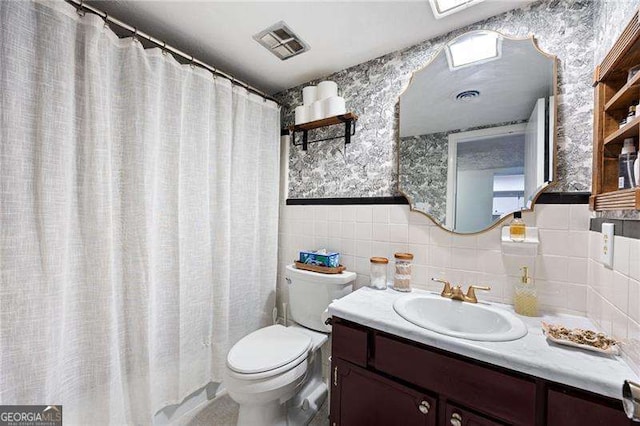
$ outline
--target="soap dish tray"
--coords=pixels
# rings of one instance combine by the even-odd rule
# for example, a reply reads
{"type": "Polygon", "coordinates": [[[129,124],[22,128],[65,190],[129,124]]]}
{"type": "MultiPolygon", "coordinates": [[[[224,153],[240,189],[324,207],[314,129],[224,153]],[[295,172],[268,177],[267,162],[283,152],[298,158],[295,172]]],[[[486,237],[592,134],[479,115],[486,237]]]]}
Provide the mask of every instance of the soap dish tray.
{"type": "Polygon", "coordinates": [[[591,330],[586,330],[577,328],[573,329],[568,329],[560,325],[554,325],[542,322],[542,328],[545,335],[548,340],[554,343],[591,351],[608,355],[619,355],[619,348],[616,341],[607,336],[603,333],[596,332],[591,330]],[[605,347],[595,346],[598,342],[605,347]]]}
{"type": "Polygon", "coordinates": [[[510,236],[510,231],[509,226],[504,226],[501,231],[501,242],[503,254],[515,256],[525,256],[536,257],[538,250],[539,243],[538,227],[526,227],[525,230],[526,236],[524,241],[513,241],[510,236]]]}

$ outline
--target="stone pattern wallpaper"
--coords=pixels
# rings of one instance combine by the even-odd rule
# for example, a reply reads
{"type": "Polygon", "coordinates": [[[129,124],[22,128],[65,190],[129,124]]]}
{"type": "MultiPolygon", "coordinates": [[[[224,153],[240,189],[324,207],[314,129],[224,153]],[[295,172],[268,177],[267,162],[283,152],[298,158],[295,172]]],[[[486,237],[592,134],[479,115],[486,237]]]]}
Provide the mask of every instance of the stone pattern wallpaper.
{"type": "Polygon", "coordinates": [[[541,49],[558,57],[558,143],[557,184],[551,188],[556,191],[589,191],[591,176],[591,144],[593,95],[591,86],[594,58],[592,54],[584,54],[594,50],[594,2],[589,0],[543,0],[435,38],[406,49],[397,51],[275,95],[283,105],[282,125],[287,126],[293,123],[293,109],[302,103],[301,87],[327,79],[336,81],[347,103],[347,109],[358,114],[357,133],[346,148],[341,140],[312,144],[306,152],[295,146],[290,153],[289,198],[371,197],[397,195],[398,115],[397,101],[414,71],[422,67],[452,38],[471,30],[491,29],[513,37],[535,36],[541,49]]]}
{"type": "Polygon", "coordinates": [[[448,132],[441,132],[401,138],[399,147],[400,163],[400,187],[404,193],[408,195],[409,201],[417,207],[417,209],[430,214],[434,220],[440,223],[445,223],[446,213],[447,171],[448,145],[448,132]]]}

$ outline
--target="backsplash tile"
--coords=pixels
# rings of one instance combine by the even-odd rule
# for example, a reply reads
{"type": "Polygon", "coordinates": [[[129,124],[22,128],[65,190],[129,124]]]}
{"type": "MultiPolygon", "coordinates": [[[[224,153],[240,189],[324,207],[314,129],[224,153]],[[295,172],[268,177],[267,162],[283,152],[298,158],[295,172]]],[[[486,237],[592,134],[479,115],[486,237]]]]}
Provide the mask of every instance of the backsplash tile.
{"type": "Polygon", "coordinates": [[[640,318],[640,256],[640,240],[615,235],[613,244],[614,256],[613,268],[606,267],[601,263],[600,255],[602,236],[599,232],[589,231],[588,285],[587,302],[587,316],[592,320],[604,331],[621,341],[623,355],[632,368],[640,374],[640,329],[638,325],[640,318]]]}
{"type": "MultiPolygon", "coordinates": [[[[285,266],[297,258],[299,250],[323,248],[342,252],[342,263],[358,274],[357,287],[368,285],[369,261],[370,256],[384,256],[392,261],[394,252],[408,251],[414,254],[413,287],[440,292],[442,285],[431,281],[432,277],[443,278],[466,286],[470,284],[484,284],[492,286],[492,291],[482,293],[481,297],[486,300],[511,304],[514,286],[520,275],[520,267],[528,262],[527,258],[504,256],[501,251],[499,227],[477,235],[454,235],[439,228],[421,213],[409,211],[409,205],[337,206],[307,206],[281,206],[281,212],[278,293],[278,308],[282,311],[282,304],[288,297],[284,277],[285,266]],[[330,216],[341,220],[324,220],[330,216]],[[298,218],[315,218],[312,220],[303,220],[298,218]]],[[[588,242],[590,235],[584,221],[589,214],[587,205],[538,205],[535,213],[528,212],[523,215],[528,225],[534,225],[542,218],[555,229],[542,228],[540,253],[530,266],[540,292],[540,302],[546,309],[583,315],[587,314],[587,288],[588,242]],[[554,220],[562,217],[562,229],[556,229],[554,220]],[[574,249],[567,249],[567,241],[573,241],[574,249]]],[[[391,278],[392,267],[390,263],[389,274],[391,278]]]]}
{"type": "MultiPolygon", "coordinates": [[[[414,254],[413,287],[440,292],[441,284],[430,281],[432,277],[443,278],[465,285],[474,284],[490,285],[493,291],[480,293],[483,300],[511,304],[513,296],[513,288],[520,274],[520,266],[529,262],[527,258],[520,258],[502,255],[500,241],[500,227],[472,236],[454,235],[436,226],[424,215],[409,211],[408,205],[326,206],[281,206],[279,242],[278,308],[282,316],[283,303],[289,300],[284,278],[284,267],[298,257],[298,250],[321,247],[342,252],[342,263],[358,274],[356,288],[368,285],[370,256],[383,256],[392,260],[395,252],[408,251],[414,254]]],[[[636,372],[640,373],[640,240],[614,236],[614,264],[611,270],[600,262],[601,233],[587,230],[590,213],[587,205],[537,205],[535,213],[525,213],[524,218],[528,225],[537,225],[540,229],[541,245],[532,269],[542,309],[588,316],[601,330],[620,340],[624,358],[636,372]]],[[[393,273],[390,264],[389,277],[393,273]]]]}

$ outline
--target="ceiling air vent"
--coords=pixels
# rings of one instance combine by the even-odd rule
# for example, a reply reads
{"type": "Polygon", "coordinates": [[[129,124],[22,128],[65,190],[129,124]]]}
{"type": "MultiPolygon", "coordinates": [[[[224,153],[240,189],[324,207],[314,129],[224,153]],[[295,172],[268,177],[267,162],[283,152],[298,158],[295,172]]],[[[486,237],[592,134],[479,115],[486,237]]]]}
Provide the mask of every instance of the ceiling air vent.
{"type": "Polygon", "coordinates": [[[281,21],[253,36],[255,40],[280,59],[285,60],[307,51],[310,49],[309,45],[298,36],[282,21],[281,21]]]}
{"type": "Polygon", "coordinates": [[[473,100],[474,100],[480,96],[480,92],[477,90],[466,90],[459,93],[455,96],[455,99],[462,102],[469,102],[473,100]]]}

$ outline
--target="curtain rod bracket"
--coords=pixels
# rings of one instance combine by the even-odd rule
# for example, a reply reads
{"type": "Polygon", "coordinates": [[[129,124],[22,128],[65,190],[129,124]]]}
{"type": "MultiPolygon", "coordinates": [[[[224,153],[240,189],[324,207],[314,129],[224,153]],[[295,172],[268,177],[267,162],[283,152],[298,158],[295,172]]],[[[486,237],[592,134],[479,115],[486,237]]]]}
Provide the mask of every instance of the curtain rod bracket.
{"type": "Polygon", "coordinates": [[[84,17],[86,13],[83,6],[84,0],[80,0],[79,6],[78,7],[76,11],[77,13],[80,17],[84,17]]]}

